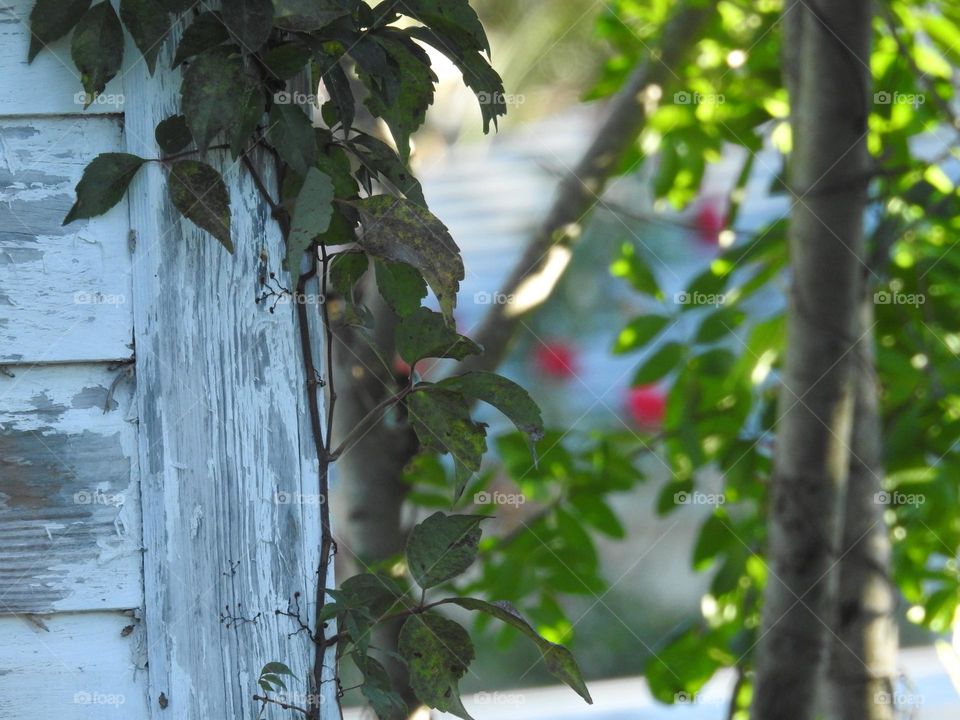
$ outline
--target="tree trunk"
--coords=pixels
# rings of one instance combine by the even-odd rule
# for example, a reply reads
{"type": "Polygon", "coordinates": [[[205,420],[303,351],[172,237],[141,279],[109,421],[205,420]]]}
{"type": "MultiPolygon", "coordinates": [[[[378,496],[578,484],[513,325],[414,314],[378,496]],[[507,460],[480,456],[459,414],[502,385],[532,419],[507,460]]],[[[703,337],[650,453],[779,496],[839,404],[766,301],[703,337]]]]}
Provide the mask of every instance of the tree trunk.
{"type": "Polygon", "coordinates": [[[881,502],[882,456],[881,429],[874,361],[873,334],[874,316],[872,298],[867,298],[861,310],[861,326],[864,331],[857,348],[856,397],[843,536],[839,566],[838,612],[835,618],[827,677],[825,709],[829,717],[839,720],[895,720],[895,708],[892,699],[897,643],[897,629],[894,618],[895,598],[889,575],[891,547],[883,515],[885,505],[881,502]]]}
{"type": "Polygon", "coordinates": [[[830,569],[838,558],[843,504],[849,466],[849,443],[854,401],[853,376],[863,248],[863,224],[868,156],[865,144],[869,80],[870,2],[863,0],[831,4],[790,3],[785,9],[788,68],[785,79],[791,91],[793,139],[791,179],[795,202],[791,216],[790,241],[793,273],[788,321],[788,345],[780,403],[769,528],[769,570],[756,668],[755,720],[813,720],[820,676],[823,671],[835,598],[830,569]]]}

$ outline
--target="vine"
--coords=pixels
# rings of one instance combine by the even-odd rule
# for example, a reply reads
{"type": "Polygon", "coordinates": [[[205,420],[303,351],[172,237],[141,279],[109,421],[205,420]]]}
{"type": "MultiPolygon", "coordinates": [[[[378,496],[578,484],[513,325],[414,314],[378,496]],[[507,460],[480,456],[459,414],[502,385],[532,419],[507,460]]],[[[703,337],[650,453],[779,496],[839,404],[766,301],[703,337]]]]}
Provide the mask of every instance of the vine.
{"type": "MultiPolygon", "coordinates": [[[[121,201],[142,166],[159,162],[167,171],[169,199],[175,209],[233,253],[229,191],[219,171],[202,159],[217,151],[241,160],[285,240],[285,286],[274,270],[263,275],[257,305],[292,296],[305,378],[312,442],[318,461],[318,491],[328,498],[330,466],[394,406],[404,407],[423,449],[453,456],[456,504],[486,451],[486,427],[471,418],[470,407],[477,399],[495,406],[534,442],[544,435],[540,411],[524,389],[493,373],[470,372],[435,383],[421,380],[414,369],[425,358],[462,360],[483,350],[454,329],[453,312],[464,269],[460,252],[445,226],[429,210],[418,182],[408,168],[411,135],[423,122],[438,82],[424,44],[443,52],[462,72],[465,84],[478,95],[485,133],[506,112],[502,82],[489,63],[490,48],[482,25],[466,0],[388,0],[372,7],[359,0],[251,0],[224,3],[222,10],[193,10],[186,0],[119,0],[119,15],[110,0],[37,0],[31,14],[30,61],[46,46],[72,32],[71,49],[89,106],[123,67],[124,27],[155,74],[164,39],[175,26],[184,26],[169,69],[180,74],[181,113],[162,120],[155,130],[160,157],[146,158],[126,153],[102,153],[85,169],[65,224],[101,215],[121,201]],[[373,317],[356,299],[355,286],[372,269],[381,295],[398,318],[395,345],[411,369],[408,381],[334,445],[332,429],[337,396],[332,357],[334,334],[328,298],[332,290],[344,298],[343,321],[366,334],[373,317]],[[325,358],[315,358],[306,288],[311,281],[318,282],[325,358]],[[354,88],[363,87],[363,110],[389,127],[393,146],[362,130],[354,88]],[[293,94],[308,78],[312,88],[323,87],[329,98],[322,103],[293,94]],[[273,158],[278,187],[270,189],[260,169],[263,157],[273,158]],[[421,305],[430,288],[441,312],[421,305]],[[321,412],[320,393],[326,392],[326,416],[321,412]]],[[[537,645],[550,672],[592,702],[571,652],[542,638],[509,604],[459,597],[428,599],[428,592],[466,571],[476,559],[484,516],[435,513],[413,528],[406,551],[407,566],[419,593],[402,580],[378,573],[358,574],[332,590],[325,585],[336,548],[326,501],[320,504],[321,545],[312,623],[301,616],[299,592],[283,615],[314,643],[307,704],[293,704],[277,695],[294,674],[282,661],[264,663],[253,699],[264,710],[271,705],[318,720],[326,651],[335,645],[338,661],[348,656],[364,675],[360,691],[382,720],[405,717],[406,705],[371,650],[370,633],[379,622],[403,618],[399,648],[417,698],[431,707],[469,718],[460,700],[458,685],[475,653],[467,630],[435,610],[446,605],[487,614],[520,631],[537,645]]],[[[245,618],[239,607],[221,616],[227,627],[261,618],[245,618]]]]}

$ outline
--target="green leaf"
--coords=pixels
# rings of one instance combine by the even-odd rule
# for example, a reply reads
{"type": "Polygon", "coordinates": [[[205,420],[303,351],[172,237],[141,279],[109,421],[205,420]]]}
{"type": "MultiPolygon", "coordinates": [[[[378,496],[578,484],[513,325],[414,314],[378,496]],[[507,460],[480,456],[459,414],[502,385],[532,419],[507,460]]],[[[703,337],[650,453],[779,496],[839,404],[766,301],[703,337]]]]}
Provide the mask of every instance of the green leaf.
{"type": "Polygon", "coordinates": [[[474,474],[480,470],[482,458],[486,450],[486,426],[472,421],[468,404],[462,395],[422,384],[417,386],[418,390],[407,397],[406,404],[410,421],[423,449],[450,454],[454,457],[456,484],[454,491],[454,503],[460,498],[466,485],[474,474]]]}
{"type": "Polygon", "coordinates": [[[563,646],[549,642],[533,629],[512,605],[506,602],[492,603],[472,598],[453,598],[448,601],[469,610],[487,613],[512,626],[534,641],[540,651],[550,673],[572,688],[590,705],[593,701],[572,653],[563,646]]]}
{"type": "Polygon", "coordinates": [[[409,201],[385,195],[377,195],[352,203],[359,211],[364,230],[360,243],[369,254],[390,260],[404,262],[418,269],[435,293],[444,316],[451,320],[460,281],[464,278],[464,268],[459,249],[443,223],[426,209],[409,201]]]}
{"type": "Polygon", "coordinates": [[[395,100],[383,96],[375,90],[377,84],[365,79],[365,84],[373,90],[365,102],[372,115],[385,119],[397,146],[402,162],[407,162],[410,153],[409,138],[424,123],[427,110],[434,100],[435,84],[439,80],[431,68],[430,58],[426,51],[403,34],[398,31],[389,35],[378,36],[374,39],[383,47],[389,57],[398,66],[400,87],[395,100]]]}
{"type": "Polygon", "coordinates": [[[291,275],[293,287],[297,287],[300,274],[301,260],[304,253],[318,236],[324,233],[329,227],[333,211],[334,188],[330,177],[316,168],[310,168],[296,201],[287,243],[286,265],[291,275]]]}
{"type": "Polygon", "coordinates": [[[175,115],[164,120],[157,127],[155,133],[157,143],[163,153],[168,155],[182,151],[193,142],[193,137],[187,125],[185,115],[175,115]]]}
{"type": "Polygon", "coordinates": [[[242,124],[251,92],[255,89],[259,92],[259,84],[244,71],[239,57],[227,47],[205,51],[192,62],[184,75],[181,88],[182,110],[195,141],[201,152],[205,152],[211,141],[220,131],[226,131],[229,136],[242,124]]]}
{"type": "Polygon", "coordinates": [[[351,608],[364,608],[373,618],[378,619],[388,613],[392,607],[404,597],[405,593],[395,580],[383,574],[365,573],[348,578],[341,585],[340,592],[346,605],[351,608]]]}
{"type": "Polygon", "coordinates": [[[483,51],[490,55],[489,42],[483,27],[476,13],[467,0],[404,0],[399,10],[452,39],[457,47],[483,51]]]}
{"type": "Polygon", "coordinates": [[[399,694],[393,690],[391,678],[383,666],[376,660],[368,656],[364,657],[357,657],[354,653],[354,660],[363,675],[364,680],[361,688],[361,692],[368,702],[380,720],[406,720],[408,713],[407,705],[399,694]]]}
{"type": "Polygon", "coordinates": [[[237,158],[248,149],[251,137],[259,125],[265,111],[265,100],[263,90],[255,83],[247,83],[238,89],[241,106],[240,113],[236,123],[232,130],[230,140],[232,158],[237,158]]]}
{"type": "Polygon", "coordinates": [[[294,677],[296,676],[291,669],[285,664],[281,662],[270,662],[263,666],[261,670],[261,677],[265,675],[284,675],[294,677]]]}
{"type": "Polygon", "coordinates": [[[310,119],[299,106],[290,104],[275,104],[271,110],[269,119],[268,136],[269,141],[277,150],[283,160],[300,176],[305,176],[310,168],[316,164],[317,158],[316,136],[310,119]]]}
{"type": "Polygon", "coordinates": [[[332,261],[330,271],[330,281],[333,288],[351,302],[355,302],[355,286],[366,272],[369,265],[369,258],[363,252],[348,252],[337,255],[332,261]]]}
{"type": "Polygon", "coordinates": [[[410,674],[410,684],[418,699],[434,709],[451,713],[465,720],[473,720],[464,708],[460,699],[458,683],[465,673],[475,654],[468,632],[454,621],[433,613],[424,613],[412,616],[404,623],[399,636],[399,654],[407,660],[410,674]]]}
{"type": "Polygon", "coordinates": [[[648,265],[638,253],[632,243],[624,243],[621,247],[620,257],[611,265],[611,274],[616,277],[621,277],[627,279],[636,291],[658,298],[662,298],[662,294],[655,276],[648,265]]]}
{"type": "Polygon", "coordinates": [[[91,6],[91,0],[35,0],[30,16],[30,45],[28,53],[28,63],[32,61],[43,48],[64,36],[74,28],[91,6]]]}
{"type": "Polygon", "coordinates": [[[76,220],[90,218],[104,214],[122,200],[134,176],[146,160],[134,155],[123,153],[106,153],[98,156],[85,169],[82,177],[76,188],[77,200],[66,217],[63,224],[68,224],[76,220]]]}
{"type": "Polygon", "coordinates": [[[540,409],[525,389],[507,378],[488,372],[470,372],[443,380],[438,385],[492,405],[510,419],[519,430],[527,435],[533,443],[544,437],[544,429],[540,409]]]}
{"type": "Polygon", "coordinates": [[[313,31],[324,27],[339,18],[351,13],[342,3],[335,0],[272,0],[275,9],[274,22],[275,26],[283,29],[295,31],[313,31]]]}
{"type": "Polygon", "coordinates": [[[412,201],[426,209],[427,205],[420,183],[412,174],[404,163],[393,149],[378,139],[365,133],[359,133],[350,140],[349,147],[368,171],[377,173],[398,191],[412,201]]]}
{"type": "Polygon", "coordinates": [[[310,49],[303,45],[291,42],[280,45],[264,53],[262,60],[267,69],[279,80],[289,80],[304,70],[312,57],[312,53],[310,49]]]}
{"type": "Polygon", "coordinates": [[[212,167],[202,162],[194,160],[179,160],[171,165],[168,189],[172,201],[177,210],[197,226],[213,235],[231,254],[234,250],[230,229],[231,222],[229,194],[220,173],[212,167]]]}
{"type": "Polygon", "coordinates": [[[339,60],[339,56],[319,51],[316,56],[320,79],[331,98],[331,102],[336,109],[338,118],[344,130],[349,130],[352,126],[355,116],[355,101],[350,82],[339,60]]]}
{"type": "Polygon", "coordinates": [[[636,386],[648,385],[664,377],[678,365],[683,356],[685,349],[681,343],[675,342],[670,342],[665,344],[644,362],[635,375],[632,384],[636,386]]]}
{"type": "Polygon", "coordinates": [[[614,354],[621,354],[643,348],[669,324],[670,318],[665,316],[655,315],[641,315],[630,322],[620,333],[615,343],[613,350],[614,354]]]}
{"type": "Polygon", "coordinates": [[[161,5],[170,12],[175,13],[181,13],[196,6],[195,0],[160,0],[161,5]]]}
{"type": "Polygon", "coordinates": [[[229,40],[229,34],[219,13],[207,11],[197,16],[185,30],[178,45],[172,65],[174,69],[188,59],[220,45],[229,40]]]}
{"type": "Polygon", "coordinates": [[[271,0],[229,0],[223,4],[222,14],[224,23],[229,31],[235,36],[244,49],[252,53],[257,51],[268,39],[272,30],[272,25],[274,9],[271,0]]]}
{"type": "Polygon", "coordinates": [[[86,106],[90,105],[93,101],[104,89],[106,85],[119,71],[122,64],[124,40],[123,29],[118,16],[109,2],[103,2],[90,9],[81,19],[74,30],[71,47],[72,58],[81,74],[81,81],[86,93],[86,106]]]}
{"type": "Polygon", "coordinates": [[[421,588],[428,589],[463,573],[475,561],[482,532],[479,525],[487,517],[474,515],[447,515],[438,511],[412,529],[406,548],[406,557],[411,573],[421,588]]]}
{"type": "Polygon", "coordinates": [[[701,324],[696,335],[695,342],[700,343],[710,343],[721,339],[741,325],[746,317],[745,313],[734,308],[723,308],[708,315],[701,324]]]}
{"type": "Polygon", "coordinates": [[[377,285],[381,295],[390,307],[400,316],[410,315],[420,307],[421,301],[427,294],[427,286],[425,280],[417,270],[406,263],[394,262],[388,260],[376,259],[375,264],[377,285]]]}
{"type": "Polygon", "coordinates": [[[497,127],[497,118],[506,114],[506,107],[503,80],[477,50],[463,50],[447,35],[424,28],[413,28],[408,31],[410,35],[431,45],[445,54],[458,68],[462,74],[464,83],[475,93],[479,102],[485,133],[489,133],[490,123],[497,127]]]}
{"type": "Polygon", "coordinates": [[[146,61],[150,74],[154,73],[158,55],[164,39],[171,28],[170,18],[167,10],[156,0],[120,0],[120,16],[146,61]]]}
{"type": "Polygon", "coordinates": [[[447,358],[461,360],[468,356],[482,353],[482,348],[471,340],[459,334],[447,324],[442,316],[422,306],[409,315],[402,318],[397,325],[395,334],[397,351],[404,360],[412,366],[423,358],[447,358]]]}

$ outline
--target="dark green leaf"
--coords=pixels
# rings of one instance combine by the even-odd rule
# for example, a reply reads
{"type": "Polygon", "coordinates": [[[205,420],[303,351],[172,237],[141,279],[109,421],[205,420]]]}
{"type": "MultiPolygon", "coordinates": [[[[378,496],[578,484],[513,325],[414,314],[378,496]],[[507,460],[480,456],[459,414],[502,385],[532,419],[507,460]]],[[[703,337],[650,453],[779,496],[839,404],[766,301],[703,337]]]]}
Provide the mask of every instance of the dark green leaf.
{"type": "Polygon", "coordinates": [[[287,252],[286,261],[293,287],[297,287],[300,274],[301,259],[304,253],[318,236],[326,232],[329,227],[333,211],[334,186],[329,176],[315,168],[310,168],[298,196],[293,214],[290,232],[287,242],[287,252]]]}
{"type": "Polygon", "coordinates": [[[639,386],[648,385],[664,377],[678,365],[684,354],[684,346],[676,341],[665,344],[644,362],[633,378],[633,386],[639,386]]]}
{"type": "Polygon", "coordinates": [[[283,160],[300,176],[305,176],[309,168],[316,164],[317,156],[316,136],[310,119],[298,105],[279,104],[274,105],[270,113],[268,132],[268,139],[277,150],[283,160]]]}
{"type": "Polygon", "coordinates": [[[177,67],[186,60],[224,43],[229,39],[229,34],[219,13],[207,11],[197,16],[185,30],[178,46],[172,66],[177,67]]]}
{"type": "Polygon", "coordinates": [[[173,154],[185,149],[194,141],[187,125],[185,115],[175,115],[164,120],[158,125],[155,132],[157,143],[165,155],[173,154]]]}
{"type": "Polygon", "coordinates": [[[412,202],[385,195],[378,195],[355,202],[365,230],[360,243],[371,255],[409,264],[419,270],[435,293],[444,316],[451,320],[460,281],[464,278],[464,268],[459,249],[445,226],[429,211],[412,202]]]}
{"type": "Polygon", "coordinates": [[[695,339],[696,343],[708,343],[717,341],[733,331],[742,323],[746,316],[742,311],[732,308],[723,308],[708,315],[701,324],[695,339]]]}
{"type": "Polygon", "coordinates": [[[170,167],[169,194],[174,205],[182,214],[196,225],[214,236],[230,253],[234,250],[230,230],[231,220],[229,195],[225,184],[219,172],[207,164],[193,160],[178,160],[170,167]]]}
{"type": "Polygon", "coordinates": [[[304,70],[312,57],[312,53],[310,49],[303,45],[291,42],[280,45],[266,52],[263,56],[263,63],[276,78],[282,80],[289,80],[304,70]]]}
{"type": "Polygon", "coordinates": [[[415,527],[411,533],[406,548],[406,556],[411,573],[421,588],[428,589],[459,575],[466,571],[476,558],[482,532],[479,525],[486,517],[473,515],[447,515],[437,511],[415,527]]]}
{"type": "Polygon", "coordinates": [[[506,114],[506,103],[502,79],[477,50],[463,50],[445,34],[424,28],[413,28],[408,31],[411,36],[428,43],[445,54],[458,68],[462,74],[464,82],[477,96],[481,111],[485,133],[489,132],[490,124],[497,126],[497,118],[506,114]]]}
{"type": "Polygon", "coordinates": [[[320,77],[337,111],[339,121],[344,129],[348,130],[352,127],[355,115],[355,102],[349,79],[339,61],[338,57],[324,53],[318,53],[316,57],[319,69],[320,77]]]}
{"type": "Polygon", "coordinates": [[[468,338],[460,335],[446,323],[442,316],[426,308],[421,307],[409,315],[402,318],[396,328],[396,343],[397,351],[404,360],[412,365],[425,358],[448,358],[461,360],[468,356],[481,353],[483,349],[468,338]]]}
{"type": "Polygon", "coordinates": [[[400,11],[452,39],[457,47],[483,51],[490,55],[490,46],[483,27],[476,13],[467,0],[405,0],[400,6],[400,11]]]}
{"type": "Polygon", "coordinates": [[[464,708],[460,699],[458,681],[462,678],[474,657],[474,649],[467,631],[457,623],[435,613],[425,613],[412,616],[404,623],[399,636],[399,653],[406,659],[410,674],[410,684],[417,698],[432,708],[453,714],[465,720],[473,720],[464,708]]]}
{"type": "MultiPolygon", "coordinates": [[[[400,32],[386,36],[379,36],[375,39],[385,50],[399,70],[400,87],[396,99],[392,101],[373,91],[365,103],[373,115],[384,119],[389,127],[403,163],[409,159],[409,137],[424,123],[427,110],[434,100],[434,90],[437,77],[430,66],[430,58],[422,48],[400,32]]],[[[368,87],[375,87],[374,83],[366,82],[368,87]]]]}
{"type": "Polygon", "coordinates": [[[460,498],[466,485],[474,474],[479,471],[483,455],[486,450],[486,427],[471,420],[469,407],[462,395],[440,389],[426,389],[432,386],[418,385],[419,391],[408,396],[406,404],[410,421],[423,449],[450,454],[454,457],[456,484],[454,491],[454,502],[460,498]]]}
{"type": "Polygon", "coordinates": [[[250,140],[263,118],[266,103],[262,88],[255,83],[245,83],[238,91],[241,103],[240,114],[231,132],[230,143],[232,156],[234,160],[247,150],[250,144],[250,140]]]}
{"type": "Polygon", "coordinates": [[[196,3],[195,0],[160,0],[161,5],[170,12],[175,13],[179,13],[195,7],[196,3]]]}
{"type": "Polygon", "coordinates": [[[81,81],[86,93],[86,103],[87,107],[103,91],[106,85],[119,71],[122,64],[124,40],[123,29],[118,16],[109,2],[103,2],[93,7],[81,18],[73,33],[71,49],[72,58],[81,74],[81,81]]]}
{"type": "Polygon", "coordinates": [[[252,90],[259,89],[259,84],[244,71],[239,56],[232,54],[229,48],[216,48],[199,55],[185,72],[181,88],[182,109],[194,139],[201,152],[205,152],[211,141],[220,131],[226,131],[232,140],[233,134],[243,122],[252,90]]]}
{"type": "Polygon", "coordinates": [[[343,596],[343,600],[349,608],[364,608],[373,618],[378,619],[389,612],[393,606],[402,599],[405,594],[404,590],[390,577],[382,574],[364,573],[349,578],[341,584],[340,591],[343,596]]]}
{"type": "Polygon", "coordinates": [[[281,662],[269,662],[261,670],[261,676],[270,674],[273,675],[284,675],[293,677],[295,676],[291,669],[285,664],[281,662]]]}
{"type": "Polygon", "coordinates": [[[472,598],[456,598],[449,601],[466,609],[489,614],[517,629],[535,642],[551,674],[555,676],[577,692],[583,699],[592,704],[592,699],[573,655],[565,647],[549,642],[538,634],[520,615],[516,609],[508,603],[490,603],[472,598]]]}
{"type": "Polygon", "coordinates": [[[354,290],[357,283],[367,271],[369,263],[367,256],[361,252],[347,252],[336,256],[331,263],[330,276],[330,281],[334,289],[350,301],[355,303],[354,290]]]}
{"type": "Polygon", "coordinates": [[[461,393],[471,398],[485,402],[495,407],[508,417],[520,431],[528,435],[531,441],[536,442],[544,437],[544,429],[540,409],[525,389],[512,381],[497,374],[486,372],[470,372],[443,380],[439,385],[447,389],[461,393]]]}
{"type": "Polygon", "coordinates": [[[155,71],[156,62],[163,40],[171,28],[169,13],[157,0],[120,0],[120,15],[124,24],[142,53],[151,74],[155,71]]]}
{"type": "Polygon", "coordinates": [[[361,688],[361,692],[368,702],[380,720],[406,720],[408,713],[406,704],[401,696],[393,690],[390,676],[382,665],[376,660],[368,656],[357,659],[355,654],[354,659],[362,673],[364,680],[361,688]]]}
{"type": "Polygon", "coordinates": [[[611,273],[616,277],[626,278],[638,292],[644,293],[658,298],[662,297],[662,292],[659,287],[656,277],[642,257],[638,254],[633,244],[629,243],[624,243],[621,248],[620,256],[611,267],[611,273]]]}
{"type": "Polygon", "coordinates": [[[64,221],[64,225],[79,219],[91,218],[105,213],[121,201],[135,174],[146,161],[134,155],[122,153],[106,153],[98,156],[85,169],[82,177],[76,188],[77,199],[64,221]]]}
{"type": "Polygon", "coordinates": [[[66,35],[81,19],[90,7],[92,0],[36,0],[30,15],[30,44],[27,61],[31,62],[44,47],[66,35]]]}
{"type": "Polygon", "coordinates": [[[425,208],[427,206],[420,183],[410,172],[404,163],[393,149],[375,137],[363,133],[359,133],[351,139],[349,146],[365,168],[378,174],[408,199],[425,208]]]}
{"type": "Polygon", "coordinates": [[[420,273],[414,268],[407,264],[380,259],[375,262],[377,284],[381,295],[390,307],[400,316],[410,315],[420,307],[421,301],[427,294],[427,285],[420,273]]]}
{"type": "Polygon", "coordinates": [[[227,28],[248,52],[256,52],[266,41],[271,33],[274,9],[271,0],[229,0],[224,3],[222,12],[223,20],[227,28]]]}
{"type": "Polygon", "coordinates": [[[349,9],[343,3],[336,0],[272,0],[275,10],[274,25],[283,29],[297,31],[311,31],[320,29],[333,21],[350,13],[349,9]]]}

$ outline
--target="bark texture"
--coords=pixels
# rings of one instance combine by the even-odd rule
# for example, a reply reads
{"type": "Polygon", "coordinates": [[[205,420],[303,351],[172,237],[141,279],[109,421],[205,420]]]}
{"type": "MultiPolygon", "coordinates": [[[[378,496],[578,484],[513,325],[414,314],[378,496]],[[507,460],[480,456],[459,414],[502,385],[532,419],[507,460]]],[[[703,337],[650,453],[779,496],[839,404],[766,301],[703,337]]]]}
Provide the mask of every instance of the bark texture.
{"type": "Polygon", "coordinates": [[[856,395],[849,476],[844,516],[844,526],[839,566],[838,606],[834,622],[825,695],[827,716],[839,720],[894,720],[896,715],[892,694],[896,669],[897,629],[893,614],[896,602],[889,574],[891,547],[883,516],[884,506],[881,483],[883,468],[880,415],[874,361],[873,333],[874,317],[872,298],[867,298],[861,310],[861,326],[864,331],[857,348],[856,395]]]}
{"type": "Polygon", "coordinates": [[[841,3],[791,3],[786,6],[786,84],[790,88],[794,145],[790,173],[795,202],[791,214],[790,243],[793,276],[788,314],[788,342],[780,404],[769,527],[769,572],[756,666],[756,688],[752,718],[756,720],[813,720],[836,600],[830,570],[839,557],[845,490],[849,468],[849,445],[854,403],[853,371],[856,354],[863,246],[863,219],[868,161],[866,138],[869,81],[870,3],[864,0],[841,3]]]}

